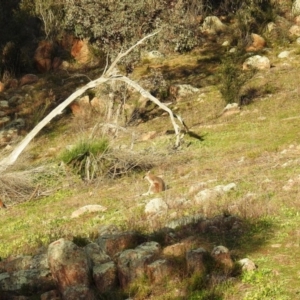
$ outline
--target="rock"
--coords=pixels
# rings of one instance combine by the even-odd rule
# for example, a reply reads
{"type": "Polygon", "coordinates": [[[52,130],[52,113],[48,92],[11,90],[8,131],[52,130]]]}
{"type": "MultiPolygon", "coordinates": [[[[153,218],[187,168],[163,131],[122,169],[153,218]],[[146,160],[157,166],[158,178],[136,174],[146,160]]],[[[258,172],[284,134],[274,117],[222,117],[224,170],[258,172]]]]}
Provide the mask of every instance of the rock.
{"type": "Polygon", "coordinates": [[[187,98],[192,96],[194,94],[199,93],[200,89],[199,89],[188,84],[182,84],[180,85],[174,85],[170,86],[169,91],[170,95],[178,102],[185,100],[189,100],[187,98]]]}
{"type": "Polygon", "coordinates": [[[71,54],[75,59],[77,62],[81,64],[85,64],[89,62],[91,58],[91,55],[88,44],[88,40],[83,40],[75,39],[71,50],[71,54]]]}
{"type": "Polygon", "coordinates": [[[146,214],[153,214],[165,212],[168,210],[168,206],[165,201],[162,200],[162,198],[155,198],[151,200],[146,204],[145,211],[146,214]]]}
{"type": "Polygon", "coordinates": [[[34,62],[36,67],[39,72],[44,73],[50,71],[52,64],[53,46],[52,42],[46,41],[45,40],[40,42],[36,50],[35,51],[34,58],[34,62]]]}
{"type": "Polygon", "coordinates": [[[15,95],[11,97],[8,101],[9,106],[11,107],[15,107],[19,105],[23,102],[23,97],[19,95],[15,95]]]}
{"type": "Polygon", "coordinates": [[[3,126],[10,122],[11,118],[7,116],[3,117],[1,117],[0,120],[0,126],[3,126]]]}
{"type": "Polygon", "coordinates": [[[33,74],[27,74],[23,76],[20,80],[20,86],[25,86],[23,85],[35,83],[39,80],[38,76],[37,76],[33,74]]]}
{"type": "Polygon", "coordinates": [[[48,266],[47,255],[45,254],[41,254],[33,256],[22,256],[15,258],[11,258],[0,262],[0,283],[1,291],[6,292],[13,292],[18,293],[22,291],[23,286],[27,286],[29,290],[32,290],[38,292],[44,292],[55,288],[55,283],[51,276],[50,270],[48,266]]]}
{"type": "Polygon", "coordinates": [[[127,286],[131,283],[136,279],[140,277],[144,276],[146,270],[146,266],[152,263],[158,255],[160,253],[161,249],[160,245],[156,242],[146,242],[133,249],[123,251],[118,258],[118,275],[121,287],[123,288],[127,286]]]}
{"type": "Polygon", "coordinates": [[[255,68],[260,70],[269,69],[270,69],[271,65],[269,60],[267,57],[258,55],[257,55],[247,58],[243,64],[243,70],[247,70],[255,68]]]}
{"type": "Polygon", "coordinates": [[[280,53],[279,52],[278,58],[288,58],[291,52],[292,51],[284,51],[280,53]]]}
{"type": "Polygon", "coordinates": [[[119,234],[123,233],[122,232],[118,226],[111,224],[109,225],[105,225],[99,226],[98,231],[99,236],[110,235],[119,234]]]}
{"type": "Polygon", "coordinates": [[[203,23],[201,27],[200,28],[201,32],[209,35],[213,35],[224,32],[227,30],[227,26],[221,22],[221,21],[218,17],[214,16],[209,16],[205,18],[203,23]]]}
{"type": "Polygon", "coordinates": [[[295,17],[296,16],[300,15],[300,1],[298,0],[294,0],[292,7],[292,13],[295,17]]]}
{"type": "Polygon", "coordinates": [[[231,258],[229,250],[226,247],[222,246],[217,246],[215,247],[214,247],[211,253],[212,256],[218,264],[218,265],[223,266],[227,269],[231,269],[233,266],[233,262],[231,258]]]}
{"type": "Polygon", "coordinates": [[[107,208],[103,206],[99,205],[88,205],[84,206],[75,211],[71,214],[71,218],[76,218],[82,215],[82,214],[94,212],[103,212],[107,210],[107,208]]]}
{"type": "Polygon", "coordinates": [[[52,276],[56,283],[58,288],[64,299],[70,300],[85,299],[94,299],[94,295],[90,289],[91,281],[91,272],[85,250],[79,247],[72,242],[62,238],[50,244],[48,248],[48,261],[52,276]]]}
{"type": "Polygon", "coordinates": [[[89,261],[89,265],[92,267],[95,267],[93,266],[98,265],[106,263],[110,261],[111,261],[111,259],[109,255],[107,255],[105,251],[96,243],[89,243],[89,244],[85,246],[86,255],[87,255],[89,261]]]}
{"type": "Polygon", "coordinates": [[[157,133],[156,131],[152,131],[148,132],[142,135],[140,139],[138,140],[143,141],[147,141],[156,137],[157,133]]]}
{"type": "Polygon", "coordinates": [[[289,30],[290,35],[300,37],[300,26],[298,25],[292,25],[289,30]]]}
{"type": "Polygon", "coordinates": [[[253,271],[258,268],[257,267],[253,261],[247,258],[245,258],[238,261],[238,262],[241,266],[243,271],[253,271]]]}
{"type": "Polygon", "coordinates": [[[146,266],[146,273],[148,277],[152,283],[161,283],[164,281],[169,280],[169,279],[172,274],[173,269],[172,266],[168,260],[164,259],[159,259],[150,264],[146,266]]]}
{"type": "Polygon", "coordinates": [[[163,250],[163,254],[167,256],[171,256],[178,257],[183,256],[186,252],[186,245],[183,243],[178,243],[171,245],[164,248],[163,250]]]}
{"type": "Polygon", "coordinates": [[[0,92],[2,92],[6,89],[5,88],[4,82],[3,84],[0,80],[0,92]]]}
{"type": "Polygon", "coordinates": [[[102,235],[96,240],[97,243],[103,251],[104,251],[111,257],[112,257],[119,252],[123,251],[130,248],[136,247],[138,244],[138,237],[136,233],[135,232],[131,232],[127,231],[129,232],[121,232],[116,234],[112,234],[102,235]]]}
{"type": "Polygon", "coordinates": [[[117,285],[117,269],[115,264],[111,261],[104,264],[98,265],[96,265],[93,269],[93,278],[97,288],[100,293],[102,293],[110,291],[114,289],[117,285]]]}
{"type": "Polygon", "coordinates": [[[151,60],[161,58],[165,57],[164,56],[161,52],[154,50],[150,51],[142,51],[141,56],[142,59],[146,59],[151,60]]]}
{"type": "Polygon", "coordinates": [[[219,195],[218,191],[211,189],[205,189],[199,192],[195,195],[194,199],[196,203],[197,204],[201,204],[205,201],[210,200],[215,198],[219,195]]]}
{"type": "Polygon", "coordinates": [[[204,273],[206,269],[205,265],[205,261],[206,257],[208,254],[206,250],[202,248],[197,248],[199,249],[190,250],[186,252],[186,255],[187,269],[189,273],[190,274],[191,274],[195,272],[199,273],[204,274],[204,273]]]}
{"type": "Polygon", "coordinates": [[[264,38],[257,34],[251,33],[252,44],[246,48],[246,51],[249,52],[255,52],[261,50],[266,46],[266,42],[264,38]]]}
{"type": "Polygon", "coordinates": [[[178,227],[187,225],[191,225],[196,223],[205,218],[204,217],[204,216],[200,214],[197,215],[190,216],[186,216],[179,219],[173,220],[167,223],[165,227],[168,228],[175,229],[178,227]]]}
{"type": "Polygon", "coordinates": [[[0,109],[3,108],[8,108],[9,107],[8,103],[9,102],[5,100],[1,100],[0,103],[0,109]]]}

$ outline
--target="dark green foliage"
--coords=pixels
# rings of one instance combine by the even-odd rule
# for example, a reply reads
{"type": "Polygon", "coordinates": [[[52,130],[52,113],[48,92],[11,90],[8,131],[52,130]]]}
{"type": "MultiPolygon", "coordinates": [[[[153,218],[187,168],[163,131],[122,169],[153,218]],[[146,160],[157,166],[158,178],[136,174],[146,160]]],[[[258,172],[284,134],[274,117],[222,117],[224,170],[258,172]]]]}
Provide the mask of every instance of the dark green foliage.
{"type": "Polygon", "coordinates": [[[237,103],[241,104],[240,101],[240,93],[242,88],[245,84],[247,82],[254,76],[255,70],[251,70],[243,71],[241,65],[241,61],[240,56],[235,54],[231,54],[224,57],[220,70],[220,84],[221,82],[220,91],[222,96],[227,104],[232,103],[237,103]]]}
{"type": "Polygon", "coordinates": [[[114,1],[88,0],[78,0],[75,6],[73,1],[67,2],[65,6],[65,28],[74,32],[78,36],[82,38],[88,38],[92,41],[96,42],[105,52],[114,57],[122,48],[126,49],[144,36],[156,30],[161,29],[160,34],[147,42],[163,50],[167,48],[181,52],[190,50],[199,44],[199,23],[196,17],[203,10],[202,2],[190,0],[183,3],[174,4],[173,2],[161,0],[157,1],[146,0],[140,1],[126,1],[122,0],[114,1]]]}

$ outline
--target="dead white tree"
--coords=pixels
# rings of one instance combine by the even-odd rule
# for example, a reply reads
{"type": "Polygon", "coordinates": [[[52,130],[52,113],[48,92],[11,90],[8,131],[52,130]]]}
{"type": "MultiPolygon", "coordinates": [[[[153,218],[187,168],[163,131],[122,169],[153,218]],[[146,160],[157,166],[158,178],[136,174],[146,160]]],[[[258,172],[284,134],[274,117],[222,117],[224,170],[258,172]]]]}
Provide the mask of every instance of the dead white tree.
{"type": "Polygon", "coordinates": [[[121,59],[127,55],[136,47],[141,44],[146,40],[158,33],[156,32],[148,35],[139,41],[134,45],[124,52],[119,54],[115,60],[112,63],[108,69],[106,67],[101,77],[90,82],[76,91],[72,94],[65,100],[47,115],[42,121],[35,126],[11,153],[11,154],[6,157],[0,161],[0,173],[6,170],[9,166],[13,165],[19,156],[31,141],[41,130],[44,127],[55,117],[63,112],[66,107],[86,91],[106,82],[114,80],[119,80],[124,82],[136,89],[139,93],[153,102],[168,113],[170,117],[175,133],[176,137],[175,147],[178,147],[180,144],[180,130],[182,126],[188,131],[186,126],[181,118],[173,113],[171,109],[161,102],[138,84],[127,77],[117,73],[116,71],[116,67],[118,63],[121,59]],[[181,126],[176,123],[175,119],[177,119],[181,125],[181,126]]]}

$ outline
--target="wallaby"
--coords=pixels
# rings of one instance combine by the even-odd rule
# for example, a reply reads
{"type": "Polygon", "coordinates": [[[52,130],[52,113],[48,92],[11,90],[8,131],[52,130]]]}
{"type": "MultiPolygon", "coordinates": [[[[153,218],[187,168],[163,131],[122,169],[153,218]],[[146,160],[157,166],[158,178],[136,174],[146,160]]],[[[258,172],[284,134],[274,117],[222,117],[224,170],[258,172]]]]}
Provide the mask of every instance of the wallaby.
{"type": "Polygon", "coordinates": [[[0,208],[8,208],[6,206],[0,198],[0,208]]]}
{"type": "Polygon", "coordinates": [[[165,190],[166,188],[165,184],[162,178],[155,176],[151,174],[150,175],[150,171],[148,171],[144,178],[145,179],[149,181],[150,185],[148,192],[141,195],[147,195],[157,193],[159,193],[165,190]]]}

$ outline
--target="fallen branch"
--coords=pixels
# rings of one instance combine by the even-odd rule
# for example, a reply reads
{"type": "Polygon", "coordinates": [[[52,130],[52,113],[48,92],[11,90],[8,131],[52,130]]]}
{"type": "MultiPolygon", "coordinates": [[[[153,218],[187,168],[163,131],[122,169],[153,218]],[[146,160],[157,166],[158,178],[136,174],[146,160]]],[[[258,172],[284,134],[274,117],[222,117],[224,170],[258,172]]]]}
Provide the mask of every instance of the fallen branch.
{"type": "Polygon", "coordinates": [[[120,53],[107,70],[105,70],[101,77],[95,80],[89,82],[89,83],[82,87],[72,94],[64,101],[53,110],[39,123],[35,126],[12,152],[12,153],[0,161],[0,173],[4,172],[8,167],[14,164],[14,163],[22,152],[36,135],[55,117],[63,112],[63,110],[86,91],[95,87],[108,81],[119,80],[124,82],[136,89],[139,93],[153,102],[168,113],[170,117],[176,136],[176,140],[175,147],[178,147],[180,144],[180,127],[175,121],[175,117],[179,120],[181,124],[187,129],[187,128],[183,121],[180,117],[175,115],[167,106],[162,103],[139,85],[127,77],[118,74],[116,67],[117,63],[124,57],[130,53],[134,48],[141,44],[147,39],[157,34],[159,32],[155,32],[145,37],[138,42],[123,53],[120,53]]]}

